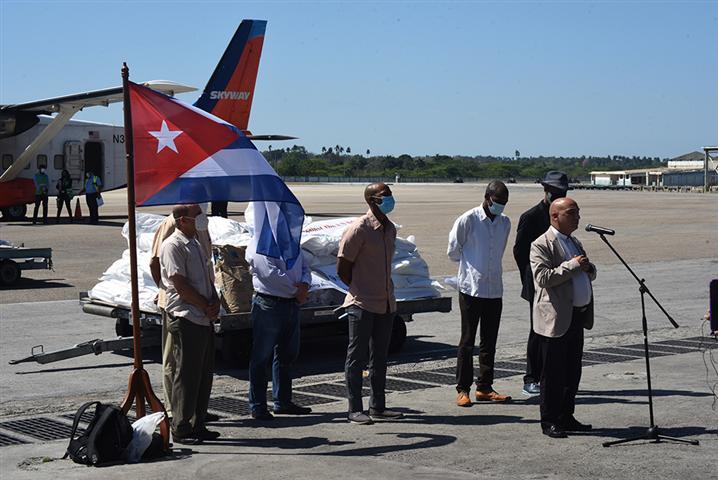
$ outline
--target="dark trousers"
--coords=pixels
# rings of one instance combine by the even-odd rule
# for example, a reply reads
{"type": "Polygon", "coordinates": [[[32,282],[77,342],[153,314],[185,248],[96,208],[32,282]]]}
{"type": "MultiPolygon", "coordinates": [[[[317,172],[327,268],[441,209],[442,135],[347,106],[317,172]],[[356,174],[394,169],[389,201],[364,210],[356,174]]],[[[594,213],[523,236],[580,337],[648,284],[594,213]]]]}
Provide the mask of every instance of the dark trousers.
{"type": "Polygon", "coordinates": [[[270,362],[272,365],[272,392],[275,409],[285,407],[291,402],[292,386],[291,366],[299,356],[300,340],[299,307],[295,299],[282,299],[256,294],[253,300],[251,314],[253,339],[249,371],[250,388],[249,399],[251,411],[259,413],[267,410],[267,388],[268,382],[267,373],[270,362]]]}
{"type": "Polygon", "coordinates": [[[174,343],[173,350],[176,364],[174,378],[172,384],[172,435],[180,437],[184,437],[203,429],[212,386],[215,350],[214,345],[214,332],[212,326],[202,326],[180,317],[170,317],[168,324],[168,329],[174,343]]]}
{"type": "Polygon", "coordinates": [[[575,399],[581,376],[584,338],[583,331],[583,318],[585,314],[574,309],[572,321],[568,330],[562,337],[552,338],[540,336],[540,348],[543,365],[541,381],[540,407],[541,421],[542,425],[555,424],[567,417],[573,415],[575,407],[575,399]]]}
{"type": "Polygon", "coordinates": [[[88,206],[90,217],[90,223],[97,223],[99,220],[98,206],[97,203],[98,193],[86,193],[86,202],[88,206]]]}
{"type": "Polygon", "coordinates": [[[363,411],[362,394],[363,379],[362,375],[364,367],[369,366],[370,374],[371,393],[369,407],[374,410],[383,411],[386,407],[385,393],[388,350],[393,327],[394,313],[377,314],[362,309],[356,306],[351,306],[346,309],[348,317],[349,341],[345,366],[345,374],[348,397],[348,407],[350,413],[363,411]]]}
{"type": "Polygon", "coordinates": [[[59,220],[62,211],[63,205],[66,206],[69,218],[72,219],[72,215],[70,203],[70,198],[66,195],[58,195],[57,200],[57,219],[59,220]]]}
{"type": "Polygon", "coordinates": [[[48,195],[35,195],[35,200],[33,218],[33,222],[34,224],[37,220],[38,211],[41,204],[42,204],[43,222],[47,223],[48,195]]]}
{"type": "Polygon", "coordinates": [[[227,212],[228,206],[228,201],[212,201],[211,204],[211,216],[219,216],[225,218],[229,217],[227,212]]]}
{"type": "Polygon", "coordinates": [[[487,392],[492,390],[494,371],[494,361],[502,308],[502,298],[489,299],[475,297],[459,292],[459,303],[461,315],[461,339],[458,347],[457,362],[457,391],[469,392],[473,379],[473,355],[477,330],[480,325],[479,360],[479,374],[476,379],[477,390],[487,392]]]}
{"type": "Polygon", "coordinates": [[[527,343],[526,368],[526,373],[524,377],[524,384],[533,383],[540,383],[542,369],[541,342],[541,337],[533,331],[533,302],[530,300],[529,305],[530,331],[527,343]]]}

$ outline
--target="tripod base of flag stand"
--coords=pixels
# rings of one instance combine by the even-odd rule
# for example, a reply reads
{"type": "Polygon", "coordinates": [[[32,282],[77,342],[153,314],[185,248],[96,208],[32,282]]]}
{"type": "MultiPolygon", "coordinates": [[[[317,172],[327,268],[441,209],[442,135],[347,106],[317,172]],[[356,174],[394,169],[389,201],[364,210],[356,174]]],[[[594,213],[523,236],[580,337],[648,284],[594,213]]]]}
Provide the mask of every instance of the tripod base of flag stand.
{"type": "Polygon", "coordinates": [[[138,419],[145,415],[145,400],[153,412],[165,412],[164,418],[160,424],[160,433],[163,439],[163,448],[165,452],[169,451],[170,430],[168,417],[163,405],[153,391],[151,385],[148,373],[141,367],[134,369],[129,378],[128,390],[120,406],[121,410],[126,414],[130,409],[134,400],[136,415],[138,419]]]}

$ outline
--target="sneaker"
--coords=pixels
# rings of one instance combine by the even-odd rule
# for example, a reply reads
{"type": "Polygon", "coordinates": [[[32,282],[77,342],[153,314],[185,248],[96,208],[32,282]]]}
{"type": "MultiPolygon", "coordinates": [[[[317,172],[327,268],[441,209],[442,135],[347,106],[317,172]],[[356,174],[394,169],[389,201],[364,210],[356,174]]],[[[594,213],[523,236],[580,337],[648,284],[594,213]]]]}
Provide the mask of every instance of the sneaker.
{"type": "Polygon", "coordinates": [[[534,397],[540,395],[540,384],[532,382],[531,383],[527,383],[523,385],[522,393],[526,396],[530,397],[534,397]]]}
{"type": "Polygon", "coordinates": [[[373,423],[372,419],[367,415],[360,411],[352,412],[348,414],[348,420],[350,423],[362,425],[369,425],[373,423]]]}
{"type": "Polygon", "coordinates": [[[403,413],[393,410],[387,409],[381,410],[377,410],[370,408],[369,411],[369,417],[374,421],[391,420],[395,420],[403,418],[403,413]]]}
{"type": "Polygon", "coordinates": [[[312,409],[308,407],[300,406],[292,402],[290,402],[285,405],[281,407],[274,407],[273,412],[274,414],[297,415],[304,415],[312,413],[312,409]]]}
{"type": "Polygon", "coordinates": [[[502,395],[493,390],[486,392],[476,390],[475,397],[476,401],[481,402],[506,403],[505,402],[511,401],[511,397],[506,395],[502,395]]]}
{"type": "Polygon", "coordinates": [[[472,403],[469,397],[468,392],[462,391],[460,391],[457,396],[456,403],[457,406],[462,407],[467,407],[471,406],[472,403]]]}
{"type": "Polygon", "coordinates": [[[219,420],[220,419],[219,415],[212,413],[207,412],[205,416],[205,422],[215,422],[219,420]]]}
{"type": "Polygon", "coordinates": [[[270,421],[274,418],[272,414],[267,410],[263,410],[259,411],[255,411],[251,412],[251,417],[256,420],[263,421],[270,421]]]}

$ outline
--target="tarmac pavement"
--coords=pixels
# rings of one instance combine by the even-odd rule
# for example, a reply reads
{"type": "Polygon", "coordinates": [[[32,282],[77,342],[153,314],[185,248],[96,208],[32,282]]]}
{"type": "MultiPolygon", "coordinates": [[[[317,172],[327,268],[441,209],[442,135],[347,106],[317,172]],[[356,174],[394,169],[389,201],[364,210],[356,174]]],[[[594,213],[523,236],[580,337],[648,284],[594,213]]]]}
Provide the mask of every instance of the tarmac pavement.
{"type": "MultiPolygon", "coordinates": [[[[681,327],[674,330],[657,307],[647,298],[648,335],[657,356],[651,359],[656,424],[667,434],[701,441],[699,446],[638,442],[604,449],[600,443],[640,433],[649,424],[638,288],[634,280],[597,236],[583,232],[579,235],[600,272],[594,285],[597,315],[595,328],[586,334],[586,360],[576,414],[580,421],[594,424],[593,432],[553,440],[541,434],[537,402],[521,396],[523,358],[528,330],[528,304],[519,298],[520,285],[510,251],[519,214],[538,201],[541,190],[529,185],[511,186],[511,197],[507,210],[514,224],[504,260],[504,307],[496,357],[506,369],[494,385],[498,391],[515,396],[511,404],[456,408],[452,374],[460,325],[455,295],[451,314],[419,314],[409,326],[405,349],[390,358],[389,374],[393,384],[387,403],[405,412],[404,420],[365,426],[348,425],[342,391],[344,344],[336,339],[305,342],[296,369],[295,392],[300,403],[313,401],[314,415],[278,418],[267,424],[254,423],[242,410],[248,388],[245,369],[219,363],[213,387],[213,410],[223,418],[209,426],[222,434],[219,440],[198,446],[174,448],[171,457],[148,463],[93,469],[61,459],[68,439],[43,441],[9,429],[10,422],[44,418],[68,428],[68,415],[89,399],[118,403],[124,394],[133,359],[127,355],[107,353],[45,365],[30,363],[11,366],[6,362],[29,355],[31,346],[43,343],[47,352],[94,338],[114,338],[114,320],[82,314],[76,299],[79,291],[89,288],[125,247],[118,228],[123,224],[121,192],[107,192],[105,212],[111,217],[101,226],[2,224],[2,238],[32,246],[53,246],[56,258],[56,272],[31,272],[21,286],[0,292],[0,478],[111,478],[358,478],[652,478],[714,479],[718,434],[715,387],[718,381],[716,341],[707,337],[703,345],[681,340],[701,336],[702,317],[707,307],[708,280],[718,277],[718,259],[715,254],[715,197],[710,195],[636,192],[575,192],[585,222],[618,229],[613,243],[681,327]],[[29,442],[10,446],[8,437],[29,442]]],[[[446,235],[455,217],[480,201],[483,185],[396,185],[397,219],[402,237],[413,233],[434,277],[453,274],[454,266],[444,258],[446,235]]],[[[319,218],[362,214],[360,185],[292,185],[309,214],[319,218]]],[[[149,351],[143,356],[156,393],[161,394],[158,352],[149,351]]]]}

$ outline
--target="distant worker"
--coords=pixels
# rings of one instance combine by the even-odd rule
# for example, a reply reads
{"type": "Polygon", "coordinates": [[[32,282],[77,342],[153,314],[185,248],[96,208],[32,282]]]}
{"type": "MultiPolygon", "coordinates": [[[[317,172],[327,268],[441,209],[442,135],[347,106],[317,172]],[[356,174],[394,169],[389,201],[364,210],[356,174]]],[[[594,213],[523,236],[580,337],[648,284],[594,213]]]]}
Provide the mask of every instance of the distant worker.
{"type": "Polygon", "coordinates": [[[212,201],[211,204],[211,215],[226,218],[228,217],[228,201],[212,201]]]}
{"type": "Polygon", "coordinates": [[[480,324],[479,361],[479,374],[476,378],[475,400],[482,402],[508,402],[512,397],[500,394],[493,389],[495,352],[502,310],[502,260],[510,230],[510,219],[502,213],[509,199],[509,191],[503,182],[494,179],[487,186],[482,204],[462,214],[455,222],[449,236],[447,252],[450,259],[459,264],[458,276],[459,302],[461,317],[461,336],[458,348],[457,363],[457,406],[466,407],[471,405],[470,392],[473,379],[473,355],[477,330],[480,324]]]}
{"type": "Polygon", "coordinates": [[[160,246],[160,263],[161,281],[166,290],[166,302],[165,309],[168,319],[168,331],[172,336],[175,365],[175,373],[172,383],[172,436],[174,442],[182,444],[198,444],[205,440],[219,438],[219,433],[208,430],[205,425],[213,378],[215,352],[213,323],[218,319],[219,301],[214,285],[214,274],[210,260],[197,239],[197,231],[207,230],[208,218],[197,204],[175,206],[172,213],[176,223],[176,230],[160,246]]]}
{"type": "Polygon", "coordinates": [[[38,172],[33,176],[33,180],[35,188],[35,201],[32,225],[37,224],[37,217],[40,204],[42,204],[43,218],[43,225],[48,223],[47,217],[48,197],[49,180],[44,167],[39,167],[38,172]]]}
{"type": "Polygon", "coordinates": [[[101,179],[91,171],[85,173],[85,181],[83,191],[80,193],[84,193],[86,197],[86,201],[90,215],[90,224],[97,224],[99,221],[98,204],[98,200],[101,196],[101,192],[103,184],[101,179]]]}
{"type": "Polygon", "coordinates": [[[252,325],[252,345],[249,372],[250,389],[249,393],[250,413],[255,420],[266,421],[273,418],[267,407],[267,373],[271,363],[273,408],[274,414],[302,415],[311,413],[311,408],[298,405],[292,401],[292,380],[291,367],[298,357],[300,348],[300,315],[299,308],[306,300],[311,281],[310,271],[300,251],[300,255],[290,269],[283,260],[255,253],[248,257],[255,294],[252,303],[251,313],[252,325]]]}
{"type": "MultiPolygon", "coordinates": [[[[161,349],[162,353],[162,375],[164,398],[164,406],[168,416],[172,418],[172,391],[176,365],[173,351],[174,344],[168,330],[169,317],[166,311],[166,286],[161,282],[160,256],[160,248],[165,239],[172,235],[176,228],[176,220],[171,213],[165,219],[155,233],[151,250],[150,269],[152,277],[159,290],[157,298],[157,305],[160,310],[162,319],[162,329],[161,333],[162,341],[161,349]]],[[[211,241],[208,230],[197,229],[196,237],[206,257],[211,259],[212,253],[211,241]]],[[[207,413],[205,422],[215,421],[220,418],[215,414],[207,413]]]]}
{"type": "Polygon", "coordinates": [[[400,419],[403,413],[386,408],[385,388],[386,384],[386,365],[396,308],[393,282],[391,276],[393,255],[395,250],[396,228],[386,215],[393,211],[395,202],[389,187],[383,183],[375,183],[367,186],[364,192],[364,199],[369,206],[369,211],[349,226],[342,236],[337,257],[337,273],[349,289],[343,305],[346,309],[349,337],[349,341],[345,366],[345,373],[348,396],[348,421],[357,424],[370,424],[374,421],[400,419]],[[368,416],[363,411],[362,397],[363,370],[368,361],[371,392],[368,416]]]}
{"type": "Polygon", "coordinates": [[[532,242],[549,229],[550,225],[549,207],[556,199],[565,197],[569,186],[567,176],[564,172],[556,171],[548,171],[541,183],[544,188],[544,198],[536,205],[522,214],[518,224],[515,244],[513,248],[513,255],[517,265],[522,284],[521,297],[529,302],[530,331],[527,343],[527,355],[526,371],[522,393],[527,396],[536,396],[540,394],[541,365],[540,342],[539,336],[533,331],[533,312],[534,284],[529,259],[529,254],[532,242]]]}
{"type": "Polygon", "coordinates": [[[57,210],[56,223],[59,223],[63,205],[66,206],[68,214],[69,221],[73,223],[73,218],[70,206],[71,199],[73,198],[72,179],[67,169],[63,169],[61,175],[56,184],[56,188],[58,192],[57,197],[57,210]]]}
{"type": "Polygon", "coordinates": [[[553,201],[550,206],[551,227],[531,244],[530,262],[536,290],[533,308],[533,330],[539,335],[542,366],[540,405],[541,432],[552,438],[565,438],[567,432],[592,430],[592,425],[580,423],[574,416],[576,394],[580,383],[584,340],[584,328],[592,328],[594,320],[592,282],[596,277],[596,267],[590,262],[582,245],[572,234],[578,227],[580,218],[578,206],[574,200],[567,197],[553,201]]]}

